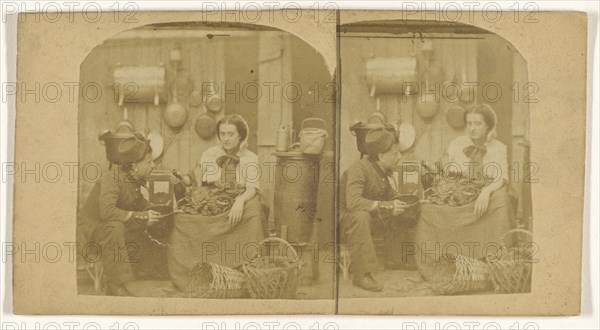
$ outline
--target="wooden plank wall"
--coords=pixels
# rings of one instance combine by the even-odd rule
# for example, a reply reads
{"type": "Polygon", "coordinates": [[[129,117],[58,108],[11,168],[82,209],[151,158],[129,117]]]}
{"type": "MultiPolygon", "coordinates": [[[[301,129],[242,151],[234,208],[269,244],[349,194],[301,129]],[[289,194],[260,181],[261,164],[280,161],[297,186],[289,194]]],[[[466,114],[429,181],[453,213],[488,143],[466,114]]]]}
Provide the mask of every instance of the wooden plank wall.
{"type": "MultiPolygon", "coordinates": [[[[123,108],[118,107],[117,98],[113,90],[113,73],[118,63],[125,66],[155,66],[163,63],[166,67],[168,85],[172,85],[174,71],[169,62],[169,53],[178,43],[182,51],[182,60],[179,81],[189,81],[189,90],[201,91],[207,84],[216,83],[219,90],[226,88],[229,92],[224,95],[224,110],[216,119],[227,113],[238,113],[246,119],[250,127],[248,139],[250,149],[256,152],[263,167],[261,187],[273,209],[273,177],[269,177],[269,162],[274,163],[275,132],[282,121],[297,127],[302,120],[309,117],[324,118],[330,125],[330,136],[327,141],[327,150],[333,151],[333,119],[334,103],[310,102],[313,98],[308,92],[312,85],[323,86],[332,80],[321,55],[310,46],[293,35],[277,31],[262,31],[258,32],[245,32],[243,36],[217,37],[210,38],[112,39],[93,49],[81,65],[80,87],[92,84],[101,86],[102,97],[94,102],[86,102],[84,98],[79,99],[80,140],[80,163],[100,164],[103,173],[108,173],[108,162],[105,158],[104,147],[97,141],[98,134],[105,129],[114,130],[123,117],[123,108]],[[297,102],[286,102],[282,97],[282,86],[290,82],[299,85],[304,97],[297,102]],[[257,100],[251,98],[255,95],[239,95],[244,92],[253,93],[253,88],[244,89],[250,84],[258,84],[261,88],[262,96],[257,100]],[[279,83],[273,90],[274,99],[269,99],[269,83],[279,83]]],[[[203,151],[219,143],[217,137],[205,140],[197,135],[194,128],[195,119],[206,112],[203,106],[192,107],[187,96],[178,98],[188,108],[188,119],[181,129],[173,130],[163,121],[164,101],[158,107],[151,104],[126,104],[129,119],[137,131],[144,132],[146,125],[146,105],[148,109],[148,123],[150,131],[159,132],[165,141],[165,151],[157,167],[164,169],[176,168],[183,173],[191,172],[203,151]]],[[[95,165],[89,168],[90,180],[80,180],[80,197],[83,202],[93,186],[95,165]]],[[[326,213],[331,215],[333,206],[329,202],[326,213]]],[[[88,94],[92,94],[94,88],[88,88],[88,94]]],[[[328,216],[328,221],[333,221],[332,216],[328,216]]]]}
{"type": "MultiPolygon", "coordinates": [[[[527,107],[521,103],[518,107],[512,100],[511,87],[513,83],[513,70],[520,71],[519,79],[523,80],[523,71],[526,76],[526,63],[520,63],[518,67],[513,65],[513,56],[518,53],[505,41],[493,35],[463,35],[463,37],[481,39],[453,39],[457,36],[445,34],[431,34],[425,42],[419,39],[403,38],[378,38],[358,37],[341,34],[341,42],[342,94],[341,115],[340,169],[342,173],[353,162],[360,157],[355,140],[348,127],[357,120],[365,120],[369,114],[377,109],[377,97],[380,103],[380,111],[384,113],[390,123],[398,124],[405,122],[412,124],[416,131],[416,141],[412,148],[403,153],[403,159],[412,160],[438,161],[444,154],[450,142],[464,133],[464,129],[455,129],[446,122],[446,112],[449,106],[457,104],[467,107],[473,103],[465,102],[455,102],[449,97],[444,97],[443,88],[445,82],[465,80],[480,83],[473,102],[488,103],[496,110],[498,117],[498,139],[507,145],[509,160],[513,157],[514,142],[513,134],[520,134],[529,129],[528,113],[521,111],[519,115],[519,127],[516,132],[512,132],[514,109],[527,107]],[[403,57],[405,56],[417,56],[419,60],[418,82],[420,87],[425,79],[424,74],[426,67],[430,72],[429,81],[440,84],[438,90],[441,94],[437,115],[429,119],[422,118],[414,109],[419,95],[403,97],[397,94],[381,94],[371,98],[366,76],[366,64],[370,57],[403,57]],[[501,87],[502,97],[492,100],[494,91],[490,89],[484,99],[481,86],[490,83],[494,83],[501,87]],[[432,51],[429,56],[429,62],[426,66],[422,50],[426,42],[430,42],[432,51]]],[[[428,89],[436,89],[433,85],[428,89]]]]}
{"type": "MultiPolygon", "coordinates": [[[[167,100],[163,100],[159,106],[149,103],[125,103],[123,108],[118,107],[114,94],[112,74],[118,63],[124,66],[157,66],[163,64],[167,71],[166,79],[170,84],[175,78],[173,68],[169,62],[169,52],[178,43],[182,48],[182,59],[179,80],[189,80],[189,91],[193,89],[201,90],[203,83],[214,82],[220,84],[225,81],[225,62],[229,60],[225,55],[225,40],[218,38],[209,39],[203,38],[187,39],[122,39],[110,40],[95,48],[81,65],[81,82],[95,82],[103,87],[103,98],[97,102],[80,102],[80,160],[84,162],[98,162],[106,167],[103,148],[97,141],[97,134],[104,129],[114,130],[123,117],[123,112],[126,107],[129,119],[136,131],[145,132],[147,120],[149,130],[159,132],[166,143],[162,159],[157,164],[157,168],[170,169],[175,168],[187,174],[193,167],[203,151],[217,143],[216,137],[206,140],[200,138],[195,132],[194,127],[195,119],[206,111],[202,107],[191,107],[187,96],[179,99],[187,107],[188,117],[183,127],[177,130],[172,129],[162,120],[167,100]],[[146,119],[146,107],[148,115],[146,119]]],[[[83,194],[92,187],[83,180],[81,187],[83,194]]],[[[249,50],[246,60],[257,56],[249,50]]]]}

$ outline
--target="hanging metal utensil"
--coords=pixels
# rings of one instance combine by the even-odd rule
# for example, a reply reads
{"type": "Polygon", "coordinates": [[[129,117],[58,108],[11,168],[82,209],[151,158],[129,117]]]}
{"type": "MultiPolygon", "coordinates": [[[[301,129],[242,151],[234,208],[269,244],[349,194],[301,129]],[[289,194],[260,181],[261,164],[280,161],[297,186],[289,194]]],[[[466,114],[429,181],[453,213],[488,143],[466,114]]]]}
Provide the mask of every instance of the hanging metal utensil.
{"type": "Polygon", "coordinates": [[[183,104],[178,101],[177,96],[177,88],[174,86],[172,102],[169,102],[166,107],[164,113],[163,117],[168,126],[174,129],[178,129],[183,126],[187,118],[187,111],[183,104]]]}
{"type": "Polygon", "coordinates": [[[424,93],[425,91],[429,91],[430,76],[429,63],[430,65],[429,57],[430,49],[424,53],[425,71],[425,86],[416,100],[416,109],[418,113],[422,118],[427,119],[434,117],[437,113],[439,108],[438,99],[436,92],[429,93],[424,93]]]}
{"type": "Polygon", "coordinates": [[[467,73],[467,68],[469,64],[467,57],[468,56],[467,51],[467,45],[464,40],[461,44],[462,49],[461,50],[462,55],[461,58],[460,70],[461,76],[461,83],[462,91],[460,99],[462,103],[469,103],[473,101],[473,94],[472,90],[469,85],[470,85],[469,79],[467,73]]]}
{"type": "Polygon", "coordinates": [[[195,122],[194,128],[199,137],[205,140],[211,139],[215,136],[216,132],[216,124],[217,124],[216,120],[205,111],[205,112],[198,117],[195,122]]]}
{"type": "Polygon", "coordinates": [[[459,129],[464,128],[465,124],[464,115],[466,111],[462,106],[458,105],[452,105],[447,109],[446,114],[446,119],[449,125],[455,129],[459,129]]]}
{"type": "Polygon", "coordinates": [[[223,103],[220,97],[216,95],[211,95],[206,102],[205,107],[206,105],[206,111],[211,113],[214,114],[221,112],[222,110],[223,103]]]}
{"type": "Polygon", "coordinates": [[[200,107],[202,104],[202,95],[200,91],[196,90],[195,90],[191,92],[189,102],[189,106],[192,107],[200,107]]]}
{"type": "Polygon", "coordinates": [[[154,131],[150,131],[149,124],[149,105],[145,105],[145,130],[146,138],[150,141],[150,145],[152,149],[152,159],[155,160],[159,158],[162,154],[164,149],[164,141],[160,133],[154,131]]]}
{"type": "Polygon", "coordinates": [[[413,146],[415,141],[416,133],[415,129],[413,125],[407,122],[404,122],[399,125],[398,131],[399,129],[399,134],[400,152],[404,152],[408,150],[413,146]]]}

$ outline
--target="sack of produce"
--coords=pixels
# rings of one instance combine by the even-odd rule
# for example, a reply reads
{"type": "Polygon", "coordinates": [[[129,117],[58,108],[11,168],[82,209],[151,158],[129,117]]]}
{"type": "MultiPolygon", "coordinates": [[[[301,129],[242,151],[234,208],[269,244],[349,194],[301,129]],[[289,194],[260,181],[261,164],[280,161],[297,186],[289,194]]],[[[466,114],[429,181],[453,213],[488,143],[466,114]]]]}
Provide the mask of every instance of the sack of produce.
{"type": "Polygon", "coordinates": [[[188,190],[186,196],[181,204],[181,208],[185,213],[192,214],[199,214],[207,216],[213,216],[224,213],[230,210],[234,202],[236,197],[243,193],[243,189],[234,185],[218,186],[215,185],[211,186],[204,186],[194,187],[188,190]]]}
{"type": "Polygon", "coordinates": [[[231,268],[236,268],[246,261],[254,259],[259,248],[258,244],[264,237],[262,220],[263,218],[260,198],[256,196],[245,203],[243,214],[240,222],[232,226],[229,220],[229,211],[212,216],[199,214],[175,213],[174,218],[174,224],[170,239],[170,246],[168,250],[168,265],[171,278],[178,289],[185,292],[191,270],[199,263],[208,262],[231,268]]]}
{"type": "Polygon", "coordinates": [[[440,260],[442,255],[451,254],[460,255],[478,260],[496,252],[499,247],[498,238],[508,231],[511,225],[508,208],[508,195],[504,188],[491,193],[487,210],[481,217],[477,218],[474,212],[474,201],[461,206],[452,206],[445,204],[425,203],[421,205],[420,220],[417,225],[415,242],[417,266],[422,276],[427,280],[431,279],[434,264],[440,260]]]}

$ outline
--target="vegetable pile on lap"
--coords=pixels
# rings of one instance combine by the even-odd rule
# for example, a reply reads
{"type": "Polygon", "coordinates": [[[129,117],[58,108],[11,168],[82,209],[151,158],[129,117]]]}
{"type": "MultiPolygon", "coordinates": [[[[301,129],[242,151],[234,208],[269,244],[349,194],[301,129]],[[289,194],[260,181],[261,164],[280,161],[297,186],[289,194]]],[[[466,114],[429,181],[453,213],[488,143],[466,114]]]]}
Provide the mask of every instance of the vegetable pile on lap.
{"type": "Polygon", "coordinates": [[[232,183],[218,185],[214,184],[205,186],[194,187],[188,190],[185,197],[180,205],[182,210],[186,213],[191,214],[198,214],[206,216],[214,216],[222,214],[230,210],[236,198],[246,190],[232,183]]]}
{"type": "Polygon", "coordinates": [[[463,206],[475,201],[478,197],[483,187],[492,182],[488,179],[451,178],[447,178],[443,177],[430,188],[424,192],[424,197],[432,203],[440,205],[459,206],[463,206]]]}

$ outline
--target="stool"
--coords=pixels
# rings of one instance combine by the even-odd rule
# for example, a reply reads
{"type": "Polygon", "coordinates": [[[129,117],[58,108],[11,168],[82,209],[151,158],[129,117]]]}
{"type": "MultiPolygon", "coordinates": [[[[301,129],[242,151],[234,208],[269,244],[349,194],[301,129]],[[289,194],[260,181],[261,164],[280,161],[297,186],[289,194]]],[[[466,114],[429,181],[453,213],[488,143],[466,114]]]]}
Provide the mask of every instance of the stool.
{"type": "Polygon", "coordinates": [[[97,261],[99,262],[86,262],[85,267],[85,268],[93,282],[95,291],[99,293],[103,292],[102,278],[104,269],[101,261],[97,261]]]}
{"type": "Polygon", "coordinates": [[[349,268],[351,263],[350,254],[348,249],[345,244],[340,244],[339,247],[339,258],[337,261],[338,265],[340,268],[342,272],[342,276],[344,280],[348,280],[349,278],[349,268]]]}

